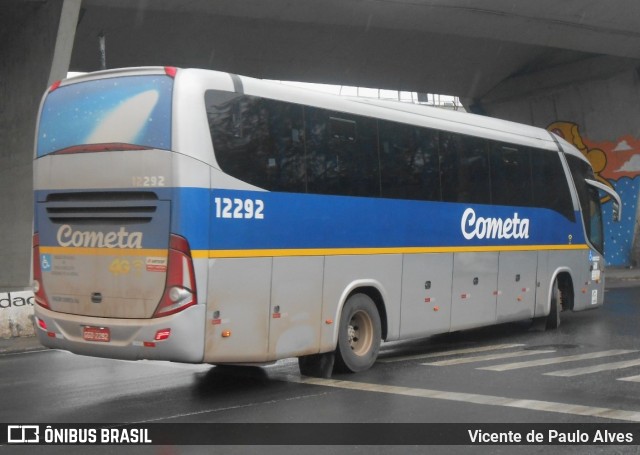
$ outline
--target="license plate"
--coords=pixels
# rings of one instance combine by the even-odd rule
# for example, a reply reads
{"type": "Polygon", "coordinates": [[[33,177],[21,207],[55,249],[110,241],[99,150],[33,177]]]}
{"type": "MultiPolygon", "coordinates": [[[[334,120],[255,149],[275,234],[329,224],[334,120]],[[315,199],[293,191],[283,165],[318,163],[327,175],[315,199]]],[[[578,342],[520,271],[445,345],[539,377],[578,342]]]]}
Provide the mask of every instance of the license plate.
{"type": "Polygon", "coordinates": [[[99,342],[110,342],[110,332],[109,328],[97,327],[83,327],[83,336],[84,340],[88,341],[99,342]]]}

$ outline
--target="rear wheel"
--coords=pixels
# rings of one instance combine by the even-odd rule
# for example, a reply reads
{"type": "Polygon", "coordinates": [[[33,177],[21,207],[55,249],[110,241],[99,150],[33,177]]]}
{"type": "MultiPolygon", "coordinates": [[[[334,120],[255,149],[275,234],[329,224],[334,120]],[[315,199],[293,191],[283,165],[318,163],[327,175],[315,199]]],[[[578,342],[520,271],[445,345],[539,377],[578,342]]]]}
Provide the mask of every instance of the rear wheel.
{"type": "Polygon", "coordinates": [[[376,305],[370,297],[364,294],[354,294],[346,301],[341,315],[338,336],[338,342],[335,359],[335,366],[337,371],[346,372],[357,372],[369,369],[376,361],[380,346],[381,338],[381,321],[376,305]]]}

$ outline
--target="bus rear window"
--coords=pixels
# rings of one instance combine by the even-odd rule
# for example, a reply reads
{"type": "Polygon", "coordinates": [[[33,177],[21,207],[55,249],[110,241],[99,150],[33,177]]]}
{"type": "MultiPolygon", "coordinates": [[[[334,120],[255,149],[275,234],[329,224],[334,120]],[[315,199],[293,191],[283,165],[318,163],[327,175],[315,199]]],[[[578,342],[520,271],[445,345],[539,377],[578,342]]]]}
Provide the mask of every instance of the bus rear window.
{"type": "Polygon", "coordinates": [[[171,149],[171,107],[173,79],[164,75],[145,75],[118,77],[81,82],[60,87],[48,94],[42,108],[37,137],[37,157],[90,144],[118,144],[124,148],[128,145],[146,148],[171,149]]]}

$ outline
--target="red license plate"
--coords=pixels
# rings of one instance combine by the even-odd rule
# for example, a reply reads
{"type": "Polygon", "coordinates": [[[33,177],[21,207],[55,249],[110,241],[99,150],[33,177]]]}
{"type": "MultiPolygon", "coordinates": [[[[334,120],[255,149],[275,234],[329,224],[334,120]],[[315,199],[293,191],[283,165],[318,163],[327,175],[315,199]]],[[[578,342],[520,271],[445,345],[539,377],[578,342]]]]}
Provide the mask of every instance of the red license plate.
{"type": "Polygon", "coordinates": [[[110,332],[109,328],[97,327],[83,327],[83,336],[84,340],[88,341],[99,342],[110,342],[110,332]]]}

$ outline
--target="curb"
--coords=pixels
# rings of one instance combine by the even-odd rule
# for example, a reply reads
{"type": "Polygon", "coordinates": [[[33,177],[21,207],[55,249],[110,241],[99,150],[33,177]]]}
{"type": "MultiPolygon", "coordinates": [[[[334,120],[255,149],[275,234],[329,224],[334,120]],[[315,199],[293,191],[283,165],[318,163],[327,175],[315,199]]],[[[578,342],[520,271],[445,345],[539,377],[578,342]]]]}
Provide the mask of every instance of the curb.
{"type": "Polygon", "coordinates": [[[29,352],[46,350],[49,349],[41,345],[36,335],[32,336],[28,336],[11,338],[4,338],[0,339],[0,356],[16,353],[29,352]]]}

